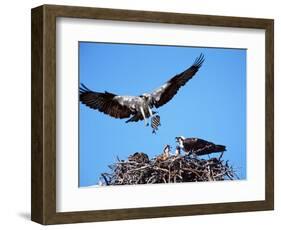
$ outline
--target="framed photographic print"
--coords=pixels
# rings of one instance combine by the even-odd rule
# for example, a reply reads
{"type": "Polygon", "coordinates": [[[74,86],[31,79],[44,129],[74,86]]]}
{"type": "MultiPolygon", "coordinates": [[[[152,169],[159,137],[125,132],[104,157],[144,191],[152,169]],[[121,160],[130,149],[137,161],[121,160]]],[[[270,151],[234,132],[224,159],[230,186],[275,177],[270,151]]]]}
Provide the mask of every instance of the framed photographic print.
{"type": "Polygon", "coordinates": [[[137,11],[50,5],[43,5],[32,10],[32,211],[31,219],[42,224],[53,224],[192,215],[267,210],[272,210],[274,206],[274,133],[273,62],[274,58],[273,19],[263,19],[137,11]]]}

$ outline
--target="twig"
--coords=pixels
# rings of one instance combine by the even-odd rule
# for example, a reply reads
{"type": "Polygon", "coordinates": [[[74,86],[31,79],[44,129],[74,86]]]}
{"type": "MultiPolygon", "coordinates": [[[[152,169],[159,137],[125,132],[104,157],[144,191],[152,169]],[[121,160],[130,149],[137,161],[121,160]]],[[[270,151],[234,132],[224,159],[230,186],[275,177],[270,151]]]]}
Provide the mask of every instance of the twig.
{"type": "Polygon", "coordinates": [[[127,160],[120,160],[117,156],[117,162],[109,166],[111,173],[104,173],[100,175],[102,179],[101,184],[105,186],[113,185],[138,184],[170,183],[205,181],[210,181],[233,180],[238,178],[232,166],[230,166],[228,161],[224,162],[222,159],[223,153],[217,158],[201,159],[196,157],[184,156],[171,156],[164,160],[160,155],[151,159],[148,159],[147,154],[145,158],[142,152],[133,155],[137,158],[128,157],[130,158],[127,160]],[[143,161],[139,159],[144,159],[143,161]]]}

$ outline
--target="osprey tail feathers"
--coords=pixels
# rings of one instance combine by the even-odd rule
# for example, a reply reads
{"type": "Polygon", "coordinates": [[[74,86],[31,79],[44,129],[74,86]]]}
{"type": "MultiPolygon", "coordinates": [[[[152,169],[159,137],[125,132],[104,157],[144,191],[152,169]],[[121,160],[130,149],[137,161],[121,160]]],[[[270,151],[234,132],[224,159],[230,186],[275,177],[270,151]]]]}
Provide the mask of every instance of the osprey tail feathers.
{"type": "Polygon", "coordinates": [[[226,147],[223,145],[215,145],[214,148],[214,152],[222,152],[226,151],[226,147]]]}
{"type": "MultiPolygon", "coordinates": [[[[143,120],[143,117],[141,113],[136,113],[135,115],[130,118],[130,119],[126,121],[126,123],[133,122],[138,122],[139,120],[143,120]]],[[[146,118],[150,118],[148,117],[150,116],[148,112],[145,113],[146,118]]],[[[152,113],[153,115],[157,113],[158,112],[152,111],[152,113]]]]}
{"type": "Polygon", "coordinates": [[[140,116],[142,115],[137,114],[135,115],[128,120],[127,119],[126,123],[131,122],[136,122],[140,120],[142,120],[144,119],[140,116]]]}
{"type": "Polygon", "coordinates": [[[222,145],[216,145],[212,143],[212,144],[206,146],[200,149],[194,151],[193,153],[195,153],[197,155],[202,155],[214,153],[227,151],[226,150],[226,147],[222,145]]]}
{"type": "Polygon", "coordinates": [[[224,145],[213,145],[211,146],[207,149],[211,152],[215,153],[222,152],[226,151],[226,149],[224,145]]]}

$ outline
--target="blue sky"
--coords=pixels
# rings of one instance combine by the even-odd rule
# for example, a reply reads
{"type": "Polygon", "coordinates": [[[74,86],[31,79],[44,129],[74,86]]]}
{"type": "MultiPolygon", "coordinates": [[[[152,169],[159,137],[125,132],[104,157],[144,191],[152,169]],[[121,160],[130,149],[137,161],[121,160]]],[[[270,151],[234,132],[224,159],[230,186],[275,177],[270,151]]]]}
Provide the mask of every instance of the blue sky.
{"type": "Polygon", "coordinates": [[[138,151],[143,152],[152,157],[161,153],[165,144],[170,144],[175,151],[175,136],[196,137],[227,146],[224,158],[235,168],[240,179],[246,179],[246,50],[242,49],[207,48],[145,45],[79,42],[79,81],[94,91],[102,92],[107,91],[121,95],[139,95],[146,92],[151,92],[177,74],[190,67],[196,58],[203,52],[206,60],[198,72],[177,94],[170,102],[158,109],[161,120],[161,125],[156,135],[152,134],[151,127],[145,127],[143,121],[136,123],[125,123],[126,119],[116,119],[89,108],[79,102],[80,113],[79,118],[80,133],[79,148],[79,187],[88,186],[97,184],[101,173],[109,171],[108,166],[116,161],[117,156],[121,159],[125,159],[130,155],[138,151]]]}

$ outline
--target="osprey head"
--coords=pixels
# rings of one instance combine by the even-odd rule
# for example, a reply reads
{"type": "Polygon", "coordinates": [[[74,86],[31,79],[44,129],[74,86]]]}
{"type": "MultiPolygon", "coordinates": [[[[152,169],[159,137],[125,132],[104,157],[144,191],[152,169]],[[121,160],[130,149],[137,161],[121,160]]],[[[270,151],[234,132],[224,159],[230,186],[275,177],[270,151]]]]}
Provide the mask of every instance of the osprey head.
{"type": "Polygon", "coordinates": [[[184,141],[185,139],[185,137],[184,136],[180,136],[175,138],[177,143],[180,143],[180,141],[184,141]]]}
{"type": "Polygon", "coordinates": [[[140,97],[145,99],[148,100],[149,99],[151,95],[147,93],[143,93],[145,94],[140,95],[140,97]]]}
{"type": "Polygon", "coordinates": [[[164,150],[164,152],[169,151],[171,150],[171,146],[169,145],[165,145],[164,150]]]}
{"type": "Polygon", "coordinates": [[[181,137],[177,137],[175,138],[177,143],[178,143],[181,148],[183,148],[183,143],[185,139],[185,137],[183,136],[179,136],[181,137]]]}
{"type": "Polygon", "coordinates": [[[145,100],[148,105],[151,106],[153,103],[152,104],[153,100],[153,96],[152,98],[151,94],[145,93],[139,96],[141,97],[141,98],[145,100]]]}

